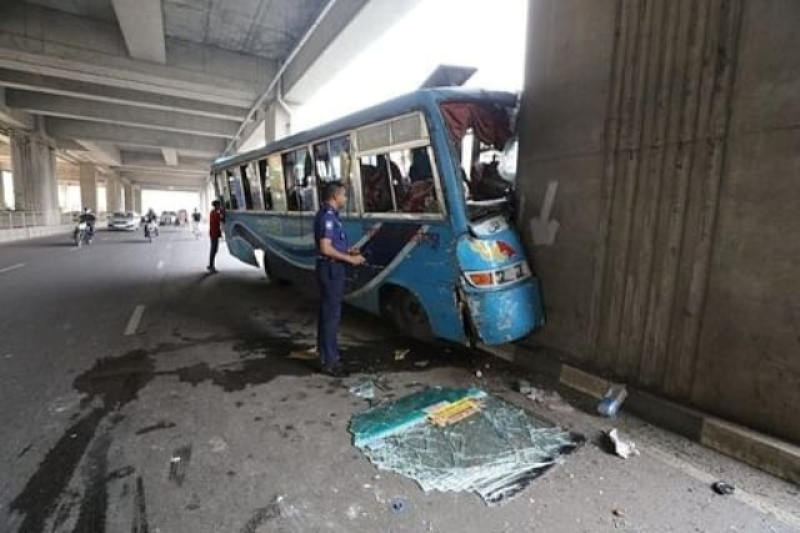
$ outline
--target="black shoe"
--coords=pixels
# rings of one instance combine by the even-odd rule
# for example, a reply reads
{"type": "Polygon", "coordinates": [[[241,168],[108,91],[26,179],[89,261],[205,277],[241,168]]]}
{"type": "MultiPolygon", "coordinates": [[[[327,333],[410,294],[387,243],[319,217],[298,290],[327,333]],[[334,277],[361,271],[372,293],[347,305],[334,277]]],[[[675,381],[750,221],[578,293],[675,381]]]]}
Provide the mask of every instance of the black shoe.
{"type": "Polygon", "coordinates": [[[331,368],[326,367],[322,366],[322,373],[329,376],[336,378],[344,378],[349,377],[350,373],[338,365],[331,368]]]}

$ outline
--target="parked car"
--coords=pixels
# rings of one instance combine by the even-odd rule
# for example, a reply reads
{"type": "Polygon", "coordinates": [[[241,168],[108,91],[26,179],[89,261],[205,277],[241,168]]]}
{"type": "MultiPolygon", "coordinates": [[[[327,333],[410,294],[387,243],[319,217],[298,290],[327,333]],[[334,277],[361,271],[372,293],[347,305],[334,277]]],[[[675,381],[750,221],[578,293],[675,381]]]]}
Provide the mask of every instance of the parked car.
{"type": "Polygon", "coordinates": [[[136,214],[132,212],[115,212],[108,217],[108,230],[115,230],[134,231],[138,229],[140,224],[140,217],[136,214]]]}
{"type": "Polygon", "coordinates": [[[159,226],[171,226],[176,225],[178,220],[177,213],[173,211],[163,211],[159,220],[159,226]]]}

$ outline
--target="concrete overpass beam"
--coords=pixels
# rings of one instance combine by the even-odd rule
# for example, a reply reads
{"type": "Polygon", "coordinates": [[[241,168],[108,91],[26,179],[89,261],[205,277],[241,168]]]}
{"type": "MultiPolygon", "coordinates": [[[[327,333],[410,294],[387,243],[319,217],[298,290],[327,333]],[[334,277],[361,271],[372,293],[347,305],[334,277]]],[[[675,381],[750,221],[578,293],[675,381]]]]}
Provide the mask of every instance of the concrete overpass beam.
{"type": "Polygon", "coordinates": [[[161,0],[111,0],[130,55],[134,58],[164,64],[166,60],[166,52],[162,5],[161,0]]]}
{"type": "Polygon", "coordinates": [[[104,141],[127,145],[161,148],[166,147],[192,151],[193,153],[214,156],[222,152],[225,147],[225,141],[212,138],[207,138],[151,129],[127,126],[119,126],[110,124],[54,118],[48,118],[46,123],[48,132],[55,138],[61,138],[104,141]]]}
{"type": "Polygon", "coordinates": [[[7,88],[83,99],[118,104],[122,104],[166,111],[172,111],[240,122],[244,119],[249,104],[245,103],[238,106],[208,101],[207,95],[186,93],[186,98],[143,90],[136,90],[104,84],[100,85],[93,83],[13,70],[0,67],[0,85],[7,88]]]}
{"type": "Polygon", "coordinates": [[[89,152],[91,158],[95,160],[98,163],[110,166],[121,165],[121,157],[119,149],[113,145],[101,142],[80,140],[76,141],[89,152]]]}
{"type": "Polygon", "coordinates": [[[163,159],[167,166],[174,167],[178,166],[178,154],[175,149],[163,148],[162,151],[163,159]]]}
{"type": "Polygon", "coordinates": [[[160,110],[146,109],[54,95],[40,94],[24,91],[8,90],[6,97],[9,106],[18,109],[45,116],[92,121],[131,126],[137,126],[212,137],[228,138],[235,133],[236,123],[181,113],[167,112],[160,110]]]}
{"type": "Polygon", "coordinates": [[[28,130],[33,130],[35,127],[35,122],[34,117],[27,113],[7,106],[6,101],[6,91],[4,87],[0,87],[0,124],[5,124],[17,129],[28,130]]]}

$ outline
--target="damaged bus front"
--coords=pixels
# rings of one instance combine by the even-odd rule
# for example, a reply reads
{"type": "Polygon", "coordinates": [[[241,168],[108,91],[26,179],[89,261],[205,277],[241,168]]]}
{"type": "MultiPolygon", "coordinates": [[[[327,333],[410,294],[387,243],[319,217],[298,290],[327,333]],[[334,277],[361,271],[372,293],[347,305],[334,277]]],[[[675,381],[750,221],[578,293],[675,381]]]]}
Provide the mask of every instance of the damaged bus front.
{"type": "Polygon", "coordinates": [[[518,340],[544,324],[544,317],[538,280],[533,275],[518,232],[514,225],[514,189],[517,161],[516,119],[518,99],[516,95],[505,93],[484,93],[483,98],[443,101],[439,107],[450,138],[454,166],[463,189],[466,230],[457,240],[456,248],[457,262],[461,275],[458,289],[468,329],[474,340],[491,346],[518,340]]]}

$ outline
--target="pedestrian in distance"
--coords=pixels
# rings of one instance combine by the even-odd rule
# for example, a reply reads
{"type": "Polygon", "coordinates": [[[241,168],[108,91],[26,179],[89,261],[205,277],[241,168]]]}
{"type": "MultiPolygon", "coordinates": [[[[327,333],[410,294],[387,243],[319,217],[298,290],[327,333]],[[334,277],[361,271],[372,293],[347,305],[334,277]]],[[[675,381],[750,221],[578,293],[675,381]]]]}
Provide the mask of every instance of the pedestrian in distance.
{"type": "Polygon", "coordinates": [[[202,218],[201,214],[197,208],[195,208],[192,214],[192,232],[198,240],[200,233],[199,226],[202,218]]]}
{"type": "Polygon", "coordinates": [[[348,247],[347,239],[338,213],[347,205],[346,187],[337,181],[326,185],[324,189],[323,202],[314,219],[314,233],[317,252],[316,273],[320,295],[317,338],[322,372],[335,377],[344,377],[348,374],[341,367],[338,336],[345,285],[345,277],[347,265],[356,267],[365,263],[365,258],[357,249],[348,247]]]}
{"type": "Polygon", "coordinates": [[[209,234],[211,247],[210,252],[209,263],[207,269],[210,273],[214,273],[218,272],[215,266],[215,261],[219,246],[219,241],[222,236],[222,225],[224,222],[224,213],[222,210],[220,200],[214,200],[212,203],[212,209],[209,216],[209,234]]]}

